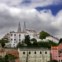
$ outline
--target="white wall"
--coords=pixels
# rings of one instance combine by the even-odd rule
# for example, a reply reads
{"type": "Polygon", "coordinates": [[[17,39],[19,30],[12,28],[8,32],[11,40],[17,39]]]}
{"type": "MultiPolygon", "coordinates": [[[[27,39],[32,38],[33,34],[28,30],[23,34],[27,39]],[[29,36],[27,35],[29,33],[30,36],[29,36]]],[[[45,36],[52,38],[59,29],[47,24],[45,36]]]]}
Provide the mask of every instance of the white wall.
{"type": "Polygon", "coordinates": [[[47,39],[45,40],[50,40],[54,42],[58,43],[59,40],[53,37],[49,36],[45,38],[47,39]]]}
{"type": "Polygon", "coordinates": [[[21,49],[18,49],[19,53],[20,62],[26,62],[26,59],[28,60],[28,62],[47,62],[50,61],[50,51],[49,50],[41,50],[39,49],[39,50],[36,50],[34,49],[34,50],[31,49],[31,50],[30,49],[27,50],[25,49],[25,50],[22,49],[22,50],[21,49]],[[22,53],[25,52],[25,54],[22,53]],[[29,51],[31,54],[29,54],[29,51]],[[47,54],[44,53],[47,52],[47,54]],[[37,53],[35,54],[35,52],[37,53]],[[41,54],[40,54],[41,51],[41,54]],[[28,54],[28,57],[27,54],[28,54]],[[27,58],[28,58],[28,59],[27,58]]]}

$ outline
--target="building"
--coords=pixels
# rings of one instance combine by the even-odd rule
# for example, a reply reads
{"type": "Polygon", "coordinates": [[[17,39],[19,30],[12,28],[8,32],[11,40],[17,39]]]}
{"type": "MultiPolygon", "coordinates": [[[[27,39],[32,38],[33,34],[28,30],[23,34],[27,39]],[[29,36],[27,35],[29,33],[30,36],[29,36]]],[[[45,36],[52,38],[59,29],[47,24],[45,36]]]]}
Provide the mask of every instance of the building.
{"type": "Polygon", "coordinates": [[[49,49],[39,48],[20,48],[22,49],[18,49],[19,54],[20,62],[46,62],[50,61],[50,50],[49,49]]]}
{"type": "Polygon", "coordinates": [[[26,35],[29,35],[31,40],[33,38],[37,39],[38,37],[38,35],[36,31],[32,30],[30,30],[26,29],[25,22],[24,24],[24,28],[22,32],[21,30],[21,26],[19,21],[17,32],[13,31],[9,33],[8,33],[3,37],[7,37],[9,39],[9,43],[6,43],[6,46],[9,47],[16,47],[19,42],[21,42],[22,44],[22,42],[25,38],[26,35]]]}
{"type": "Polygon", "coordinates": [[[52,46],[51,49],[51,59],[53,60],[57,60],[58,62],[62,62],[62,43],[57,46],[52,46]]]}
{"type": "Polygon", "coordinates": [[[48,38],[47,36],[45,40],[50,40],[56,43],[58,43],[59,39],[55,37],[51,36],[48,36],[48,38]]]}

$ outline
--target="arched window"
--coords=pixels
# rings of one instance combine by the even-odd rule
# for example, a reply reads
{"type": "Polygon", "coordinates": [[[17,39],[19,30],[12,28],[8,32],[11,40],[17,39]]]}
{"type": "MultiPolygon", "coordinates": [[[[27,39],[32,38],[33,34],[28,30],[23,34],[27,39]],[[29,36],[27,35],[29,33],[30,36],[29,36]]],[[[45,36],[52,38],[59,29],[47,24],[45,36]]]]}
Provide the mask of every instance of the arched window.
{"type": "Polygon", "coordinates": [[[31,54],[31,52],[28,53],[31,54]]]}
{"type": "Polygon", "coordinates": [[[47,54],[47,52],[44,53],[47,54]]]}
{"type": "Polygon", "coordinates": [[[42,54],[41,50],[40,53],[41,54],[42,54]]]}
{"type": "Polygon", "coordinates": [[[25,52],[22,53],[25,54],[25,52]]]}
{"type": "Polygon", "coordinates": [[[16,34],[13,35],[16,36],[16,34]]]}
{"type": "Polygon", "coordinates": [[[36,51],[33,53],[36,54],[36,51]]]}

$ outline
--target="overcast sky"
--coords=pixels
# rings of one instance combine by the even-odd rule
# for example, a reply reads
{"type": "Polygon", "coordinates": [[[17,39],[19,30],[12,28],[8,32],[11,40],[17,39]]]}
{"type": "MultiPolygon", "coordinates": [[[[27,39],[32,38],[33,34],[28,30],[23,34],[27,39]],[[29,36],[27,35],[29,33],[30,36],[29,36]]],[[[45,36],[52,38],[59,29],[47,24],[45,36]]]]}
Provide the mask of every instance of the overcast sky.
{"type": "Polygon", "coordinates": [[[37,31],[41,31],[42,30],[46,31],[52,35],[56,37],[61,38],[62,36],[62,0],[0,0],[0,37],[4,36],[7,32],[13,31],[17,31],[17,27],[19,22],[20,21],[22,29],[23,29],[23,24],[25,20],[26,22],[27,28],[31,29],[35,29],[37,31]]]}

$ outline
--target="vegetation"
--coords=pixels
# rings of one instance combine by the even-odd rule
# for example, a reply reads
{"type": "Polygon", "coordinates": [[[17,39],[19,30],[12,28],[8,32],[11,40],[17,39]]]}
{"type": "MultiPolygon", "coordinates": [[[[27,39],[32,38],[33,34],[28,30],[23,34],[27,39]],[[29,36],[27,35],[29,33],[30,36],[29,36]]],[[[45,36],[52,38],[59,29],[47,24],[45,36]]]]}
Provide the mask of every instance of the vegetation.
{"type": "Polygon", "coordinates": [[[4,62],[5,61],[4,58],[0,57],[0,62],[4,62]]]}
{"type": "Polygon", "coordinates": [[[15,62],[16,57],[10,54],[7,54],[5,57],[5,61],[8,62],[15,62]]]}
{"type": "Polygon", "coordinates": [[[38,44],[36,39],[34,38],[30,40],[34,43],[31,43],[31,47],[38,47],[38,44]]]}
{"type": "Polygon", "coordinates": [[[24,47],[24,44],[22,44],[19,42],[17,46],[17,48],[24,47]]]}
{"type": "Polygon", "coordinates": [[[9,42],[7,38],[2,38],[1,40],[0,38],[0,43],[3,48],[5,45],[5,43],[9,42]]]}
{"type": "Polygon", "coordinates": [[[27,44],[27,46],[31,46],[30,37],[29,35],[26,35],[24,41],[25,44],[27,44]]]}
{"type": "Polygon", "coordinates": [[[32,38],[30,42],[30,38],[29,37],[25,39],[25,41],[24,45],[26,42],[27,46],[24,46],[20,43],[19,42],[18,47],[32,47],[30,48],[40,47],[41,49],[41,47],[45,48],[49,48],[50,50],[51,46],[57,46],[59,44],[54,42],[50,40],[49,40],[46,42],[43,41],[37,42],[37,40],[33,38],[33,40],[32,38]],[[28,40],[29,38],[29,41],[26,40],[28,40]]]}
{"type": "MultiPolygon", "coordinates": [[[[19,42],[17,46],[17,48],[24,47],[38,47],[42,48],[40,47],[47,48],[51,48],[51,46],[57,46],[59,44],[54,43],[55,42],[48,40],[50,41],[44,42],[45,41],[36,42],[38,41],[34,38],[32,39],[31,40],[29,35],[26,35],[25,38],[22,43],[19,42]]],[[[46,32],[42,31],[41,33],[40,31],[40,39],[43,39],[47,37],[48,36],[49,36],[51,35],[46,32]]],[[[9,42],[7,38],[2,38],[0,41],[1,46],[4,47],[5,47],[5,43],[9,42]]],[[[61,38],[59,43],[61,43],[62,41],[62,40],[61,38]]]]}
{"type": "Polygon", "coordinates": [[[51,35],[47,33],[48,32],[42,31],[41,30],[39,38],[41,39],[45,39],[48,35],[49,36],[51,35]]]}
{"type": "Polygon", "coordinates": [[[42,42],[44,41],[38,42],[38,47],[49,48],[51,48],[51,46],[57,46],[58,44],[53,42],[53,41],[48,40],[50,41],[46,42],[42,42]]]}
{"type": "Polygon", "coordinates": [[[15,62],[15,59],[18,58],[10,54],[6,54],[8,55],[4,55],[6,56],[2,58],[1,56],[0,58],[0,62],[15,62]]]}
{"type": "Polygon", "coordinates": [[[61,39],[60,37],[59,44],[62,43],[62,37],[61,39]]]}

